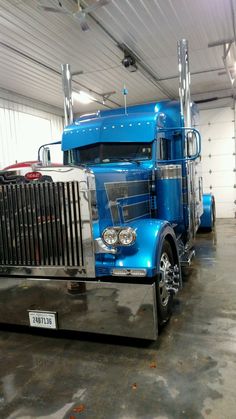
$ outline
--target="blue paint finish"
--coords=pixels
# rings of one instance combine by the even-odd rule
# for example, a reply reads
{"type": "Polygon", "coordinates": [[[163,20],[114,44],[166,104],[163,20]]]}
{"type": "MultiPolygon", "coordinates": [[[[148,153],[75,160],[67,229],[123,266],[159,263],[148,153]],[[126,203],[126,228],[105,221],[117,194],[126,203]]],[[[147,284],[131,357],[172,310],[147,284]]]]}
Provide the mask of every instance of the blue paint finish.
{"type": "MultiPolygon", "coordinates": [[[[175,234],[189,233],[189,205],[183,202],[182,197],[187,191],[188,184],[180,179],[156,179],[155,184],[156,188],[145,190],[143,183],[151,183],[159,164],[170,164],[177,163],[181,164],[183,177],[188,178],[188,164],[184,156],[185,137],[183,128],[184,122],[181,116],[179,101],[162,101],[128,107],[127,114],[124,108],[100,111],[95,114],[82,116],[71,125],[65,128],[62,139],[62,151],[99,143],[146,142],[152,143],[152,159],[138,163],[121,161],[88,165],[95,175],[98,211],[98,220],[93,227],[94,238],[101,237],[104,229],[110,226],[133,226],[137,232],[137,239],[135,244],[129,247],[119,247],[117,255],[107,254],[96,254],[96,273],[98,277],[110,275],[112,268],[141,268],[147,270],[147,276],[152,277],[158,272],[158,261],[164,238],[169,235],[177,260],[178,252],[175,234]],[[168,145],[166,150],[168,161],[158,161],[157,152],[162,147],[165,152],[165,140],[168,145]],[[151,214],[151,199],[154,195],[156,212],[151,214]],[[169,222],[175,224],[175,233],[169,222]],[[132,187],[138,183],[139,188],[132,187]]],[[[207,209],[202,221],[208,226],[209,220],[209,213],[207,209]]],[[[183,243],[186,244],[187,234],[183,234],[183,243]]]]}
{"type": "Polygon", "coordinates": [[[158,262],[160,258],[160,253],[162,249],[162,245],[164,240],[167,235],[171,236],[177,248],[175,234],[171,226],[167,221],[152,219],[146,219],[142,220],[137,220],[129,223],[130,226],[136,229],[137,238],[135,245],[128,247],[119,247],[119,253],[111,258],[110,255],[104,255],[96,261],[97,272],[101,276],[107,275],[107,273],[101,274],[101,268],[105,266],[108,272],[115,268],[125,268],[129,269],[134,268],[146,269],[148,278],[156,275],[159,270],[158,262]]]}
{"type": "MultiPolygon", "coordinates": [[[[127,116],[124,108],[105,111],[101,111],[93,115],[86,115],[79,118],[73,125],[66,128],[63,135],[62,144],[62,149],[67,150],[80,146],[89,145],[100,142],[152,142],[157,136],[158,132],[163,131],[165,137],[170,137],[170,143],[173,144],[173,157],[178,158],[183,158],[183,135],[180,134],[173,142],[173,133],[169,130],[174,127],[181,127],[183,122],[180,116],[180,106],[178,102],[174,101],[163,101],[146,104],[133,106],[127,108],[127,116]]],[[[99,203],[99,215],[102,230],[107,224],[118,224],[111,219],[104,182],[105,184],[111,176],[112,181],[120,181],[136,180],[140,179],[146,173],[151,179],[151,171],[155,165],[156,157],[156,144],[154,141],[153,154],[153,160],[148,162],[142,162],[139,168],[143,170],[143,175],[137,175],[138,168],[135,174],[132,167],[123,165],[121,163],[91,166],[95,173],[96,178],[99,203]],[[125,166],[127,169],[127,174],[125,177],[125,166]]],[[[171,212],[166,219],[175,222],[181,219],[182,215],[180,207],[180,198],[172,203],[171,212]]],[[[117,204],[119,207],[119,222],[124,222],[123,212],[122,208],[132,202],[117,199],[117,204]]],[[[160,205],[160,219],[164,214],[161,210],[165,202],[163,201],[169,198],[161,193],[157,199],[157,206],[160,205]]],[[[185,210],[186,226],[188,221],[187,210],[185,210]]],[[[175,190],[170,186],[168,191],[171,193],[175,190]]],[[[185,167],[183,163],[183,175],[185,172],[185,167]]],[[[141,198],[137,201],[141,203],[141,198]]]]}
{"type": "Polygon", "coordinates": [[[101,111],[95,114],[82,116],[71,125],[65,128],[62,137],[62,150],[66,151],[77,147],[94,144],[101,142],[152,142],[156,137],[158,128],[181,126],[180,110],[179,103],[175,101],[164,101],[128,107],[126,115],[124,108],[105,111],[101,111]]]}
{"type": "Polygon", "coordinates": [[[204,228],[211,229],[213,228],[214,216],[214,198],[212,194],[203,194],[203,213],[201,217],[200,228],[204,228]]]}
{"type": "Polygon", "coordinates": [[[182,189],[182,179],[158,179],[158,177],[156,181],[157,201],[157,214],[158,218],[167,220],[171,223],[179,223],[177,224],[183,223],[183,212],[182,189]]]}
{"type": "MultiPolygon", "coordinates": [[[[149,103],[136,105],[127,107],[127,112],[128,116],[131,114],[142,114],[147,113],[158,114],[159,116],[158,122],[159,122],[158,126],[170,126],[170,120],[172,125],[173,126],[182,126],[180,114],[180,105],[178,101],[163,100],[163,101],[149,103]]],[[[122,117],[126,116],[125,109],[124,107],[122,108],[117,108],[115,109],[98,111],[97,113],[91,114],[83,115],[78,119],[79,121],[84,120],[101,117],[116,116],[122,116],[122,117]]]]}
{"type": "Polygon", "coordinates": [[[64,130],[62,140],[62,150],[65,151],[77,147],[103,142],[149,142],[153,141],[156,136],[156,115],[150,114],[132,114],[134,115],[110,116],[105,118],[99,117],[95,119],[78,121],[64,130]]]}

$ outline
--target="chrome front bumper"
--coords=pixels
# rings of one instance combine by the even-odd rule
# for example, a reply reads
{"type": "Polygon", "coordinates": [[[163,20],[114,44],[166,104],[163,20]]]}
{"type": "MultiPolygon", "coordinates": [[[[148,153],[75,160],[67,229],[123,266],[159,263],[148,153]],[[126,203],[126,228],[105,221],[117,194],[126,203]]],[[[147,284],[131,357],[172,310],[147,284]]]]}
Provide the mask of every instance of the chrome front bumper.
{"type": "Polygon", "coordinates": [[[58,313],[58,328],[64,330],[72,330],[86,332],[97,333],[152,340],[156,339],[158,334],[156,300],[156,284],[133,284],[96,281],[80,281],[75,283],[80,285],[76,286],[75,293],[71,294],[68,290],[70,282],[66,280],[57,280],[24,278],[0,277],[0,323],[14,324],[28,326],[29,322],[28,310],[39,310],[58,313]]]}

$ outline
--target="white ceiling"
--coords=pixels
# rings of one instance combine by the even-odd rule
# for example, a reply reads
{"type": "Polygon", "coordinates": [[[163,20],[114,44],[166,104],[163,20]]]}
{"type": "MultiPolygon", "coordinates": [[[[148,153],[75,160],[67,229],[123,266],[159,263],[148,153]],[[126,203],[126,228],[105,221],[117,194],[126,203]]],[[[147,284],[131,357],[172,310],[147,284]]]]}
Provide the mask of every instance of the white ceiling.
{"type": "MultiPolygon", "coordinates": [[[[122,90],[124,82],[129,90],[128,103],[132,104],[171,97],[178,97],[178,87],[176,45],[177,41],[184,37],[188,39],[190,60],[192,94],[197,98],[230,95],[230,83],[226,75],[219,76],[218,72],[223,70],[222,53],[222,46],[208,48],[208,43],[230,38],[234,38],[233,16],[231,6],[231,0],[111,0],[108,5],[97,10],[88,20],[91,30],[83,33],[79,25],[71,16],[58,14],[46,13],[37,7],[37,0],[0,0],[0,87],[60,108],[63,106],[60,71],[60,63],[71,63],[72,72],[80,71],[84,73],[75,77],[75,89],[89,89],[100,94],[112,91],[116,91],[105,104],[110,107],[123,106],[122,90]],[[156,82],[151,81],[139,71],[131,74],[121,66],[123,52],[118,48],[117,43],[126,45],[133,51],[155,76],[156,82]]],[[[82,113],[103,108],[99,103],[89,105],[77,105],[76,111],[82,113]]],[[[74,0],[67,0],[68,4],[74,5],[74,0]]],[[[236,0],[232,1],[236,12],[236,0]]],[[[87,0],[88,5],[96,0],[87,0]]]]}

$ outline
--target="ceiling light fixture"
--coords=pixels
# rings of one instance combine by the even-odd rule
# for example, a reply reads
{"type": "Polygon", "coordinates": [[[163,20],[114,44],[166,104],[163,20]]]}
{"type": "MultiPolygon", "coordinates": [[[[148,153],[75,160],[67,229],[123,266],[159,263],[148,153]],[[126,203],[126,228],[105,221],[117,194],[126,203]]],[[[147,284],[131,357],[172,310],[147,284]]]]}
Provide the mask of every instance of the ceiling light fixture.
{"type": "Polygon", "coordinates": [[[79,92],[73,91],[72,95],[73,101],[77,101],[83,104],[89,104],[94,101],[96,101],[96,99],[86,92],[82,91],[79,92]]]}

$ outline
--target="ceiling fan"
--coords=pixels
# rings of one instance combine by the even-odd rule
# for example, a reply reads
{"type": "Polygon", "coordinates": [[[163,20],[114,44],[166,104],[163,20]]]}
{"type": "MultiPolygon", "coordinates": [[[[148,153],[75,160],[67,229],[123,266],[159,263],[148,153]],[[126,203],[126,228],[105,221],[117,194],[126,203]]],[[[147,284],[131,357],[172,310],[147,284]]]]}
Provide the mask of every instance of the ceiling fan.
{"type": "Polygon", "coordinates": [[[62,13],[70,15],[79,22],[80,26],[83,31],[86,31],[90,29],[87,20],[87,15],[104,6],[108,4],[111,0],[97,0],[92,4],[85,7],[82,7],[80,0],[77,0],[77,8],[78,9],[74,10],[68,7],[68,1],[64,0],[51,0],[50,2],[47,0],[38,0],[38,6],[46,12],[58,13],[62,13]]]}

